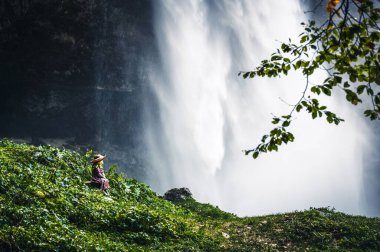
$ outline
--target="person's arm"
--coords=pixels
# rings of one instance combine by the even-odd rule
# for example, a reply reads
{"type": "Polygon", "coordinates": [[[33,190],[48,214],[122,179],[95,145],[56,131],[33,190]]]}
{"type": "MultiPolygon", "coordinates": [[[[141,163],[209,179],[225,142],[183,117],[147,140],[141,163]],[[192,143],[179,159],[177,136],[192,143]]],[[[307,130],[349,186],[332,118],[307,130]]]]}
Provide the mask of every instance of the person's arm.
{"type": "Polygon", "coordinates": [[[105,171],[100,169],[102,168],[97,168],[98,174],[99,177],[102,178],[106,178],[104,172],[105,171]]]}

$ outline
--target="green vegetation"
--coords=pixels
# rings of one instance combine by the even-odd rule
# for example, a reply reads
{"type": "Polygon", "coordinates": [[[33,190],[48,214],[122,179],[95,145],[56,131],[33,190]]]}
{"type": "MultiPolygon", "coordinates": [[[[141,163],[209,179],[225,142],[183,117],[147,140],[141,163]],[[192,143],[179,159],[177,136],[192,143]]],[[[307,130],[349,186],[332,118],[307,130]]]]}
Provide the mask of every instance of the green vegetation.
{"type": "Polygon", "coordinates": [[[343,120],[319,101],[318,95],[339,96],[339,91],[343,94],[347,102],[355,106],[362,103],[364,110],[364,116],[372,120],[380,120],[380,9],[377,2],[372,0],[320,0],[315,8],[322,8],[323,3],[327,4],[326,9],[330,17],[322,24],[318,24],[314,21],[300,24],[304,27],[304,32],[300,34],[299,42],[293,43],[289,38],[289,42],[283,43],[270,59],[264,60],[255,70],[241,73],[244,78],[269,77],[279,77],[287,74],[292,70],[301,72],[305,78],[305,87],[298,101],[293,104],[288,114],[281,116],[274,116],[272,122],[276,127],[262,137],[261,141],[256,147],[245,151],[246,155],[251,154],[255,159],[262,153],[274,151],[278,151],[279,146],[294,141],[295,137],[288,129],[292,122],[294,112],[306,111],[313,118],[325,118],[328,123],[339,125],[343,120]],[[314,83],[309,80],[312,75],[321,70],[328,76],[322,83],[314,83]]]}
{"type": "Polygon", "coordinates": [[[81,155],[73,151],[49,146],[34,146],[23,144],[17,144],[8,140],[0,140],[0,251],[182,251],[304,251],[308,248],[312,251],[380,251],[380,219],[352,216],[337,212],[332,209],[311,209],[306,211],[258,217],[240,218],[207,204],[200,204],[190,197],[175,204],[160,198],[146,185],[116,172],[116,167],[112,166],[107,173],[112,188],[106,196],[100,190],[87,186],[85,182],[89,180],[91,172],[90,159],[92,152],[81,155]]]}

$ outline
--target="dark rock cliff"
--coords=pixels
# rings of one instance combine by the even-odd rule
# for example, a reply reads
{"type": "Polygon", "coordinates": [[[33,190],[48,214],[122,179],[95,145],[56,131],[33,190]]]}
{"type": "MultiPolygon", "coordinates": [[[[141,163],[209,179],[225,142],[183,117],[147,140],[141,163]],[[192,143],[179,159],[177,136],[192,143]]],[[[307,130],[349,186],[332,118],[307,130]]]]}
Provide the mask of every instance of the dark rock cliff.
{"type": "Polygon", "coordinates": [[[138,177],[143,176],[141,123],[142,111],[141,100],[147,85],[147,76],[142,65],[153,60],[154,51],[151,0],[128,1],[104,0],[23,0],[17,1],[1,0],[0,7],[0,83],[2,91],[0,95],[0,113],[1,117],[0,136],[14,138],[37,144],[46,143],[86,149],[92,148],[108,154],[110,161],[128,168],[128,174],[138,177]]]}

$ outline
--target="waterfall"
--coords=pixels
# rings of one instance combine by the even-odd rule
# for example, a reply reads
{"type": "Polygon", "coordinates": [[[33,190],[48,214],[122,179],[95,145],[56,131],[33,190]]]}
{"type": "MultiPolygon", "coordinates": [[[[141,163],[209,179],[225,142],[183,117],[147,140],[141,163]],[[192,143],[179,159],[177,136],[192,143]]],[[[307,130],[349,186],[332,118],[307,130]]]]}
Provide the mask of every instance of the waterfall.
{"type": "MultiPolygon", "coordinates": [[[[189,187],[196,199],[218,205],[221,209],[243,215],[256,215],[304,209],[311,207],[334,207],[338,210],[356,214],[365,214],[362,179],[368,140],[371,132],[361,115],[339,97],[322,101],[347,121],[340,126],[330,125],[323,120],[312,120],[308,114],[297,114],[291,130],[296,136],[295,142],[285,147],[281,146],[280,152],[262,155],[256,160],[244,155],[242,150],[254,147],[273,126],[270,122],[272,114],[281,115],[288,113],[291,109],[288,104],[294,104],[303,92],[305,80],[298,72],[282,78],[245,80],[237,75],[239,71],[252,69],[271,54],[280,45],[279,41],[286,41],[290,38],[296,38],[301,31],[300,22],[307,20],[298,0],[279,1],[273,0],[181,0],[155,1],[155,29],[160,62],[151,65],[150,78],[152,97],[147,101],[146,126],[146,141],[151,170],[148,183],[161,193],[173,187],[189,187]]],[[[322,72],[314,76],[313,82],[322,82],[325,76],[322,72]]]]}

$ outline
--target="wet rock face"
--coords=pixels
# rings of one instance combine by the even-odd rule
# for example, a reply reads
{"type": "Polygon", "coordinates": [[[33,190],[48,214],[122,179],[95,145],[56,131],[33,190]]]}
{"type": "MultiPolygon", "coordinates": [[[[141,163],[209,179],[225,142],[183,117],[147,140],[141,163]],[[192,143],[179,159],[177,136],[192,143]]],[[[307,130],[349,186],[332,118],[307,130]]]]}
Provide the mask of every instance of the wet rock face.
{"type": "Polygon", "coordinates": [[[188,188],[174,188],[172,189],[171,189],[164,194],[163,198],[169,201],[175,202],[183,200],[189,197],[192,197],[192,194],[188,188]]]}
{"type": "Polygon", "coordinates": [[[110,164],[115,163],[130,175],[141,180],[145,177],[144,160],[142,126],[142,101],[148,85],[146,68],[147,62],[152,62],[155,54],[151,0],[128,1],[112,0],[34,0],[6,1],[0,7],[0,85],[2,89],[0,96],[0,115],[2,119],[0,126],[0,138],[7,137],[34,144],[48,144],[68,147],[72,148],[78,146],[85,150],[92,149],[109,155],[110,164]]]}

